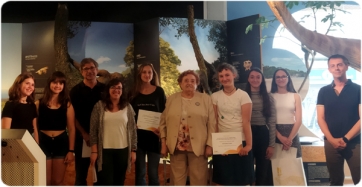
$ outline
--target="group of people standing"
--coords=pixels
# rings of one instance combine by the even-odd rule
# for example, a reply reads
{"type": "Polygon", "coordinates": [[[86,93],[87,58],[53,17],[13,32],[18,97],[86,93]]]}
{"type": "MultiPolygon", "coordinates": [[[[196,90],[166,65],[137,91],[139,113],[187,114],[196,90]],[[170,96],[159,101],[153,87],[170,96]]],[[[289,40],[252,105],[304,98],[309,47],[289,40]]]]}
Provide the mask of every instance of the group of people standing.
{"type": "MultiPolygon", "coordinates": [[[[85,185],[89,167],[95,167],[98,180],[94,185],[123,185],[127,170],[130,171],[131,164],[135,162],[135,185],[146,185],[146,172],[148,176],[148,185],[159,185],[158,169],[160,158],[170,156],[171,185],[185,185],[188,177],[191,185],[207,185],[208,175],[208,158],[212,155],[213,169],[213,182],[219,185],[273,185],[273,179],[270,159],[273,155],[276,143],[281,144],[284,150],[288,150],[292,147],[297,148],[296,157],[301,157],[301,149],[298,134],[302,121],[301,98],[295,90],[289,73],[284,69],[276,70],[272,79],[271,92],[268,93],[264,76],[260,69],[254,67],[249,71],[245,91],[235,87],[234,80],[239,75],[234,66],[223,62],[217,69],[217,76],[223,88],[210,96],[196,91],[200,81],[198,74],[191,70],[183,71],[177,80],[182,91],[167,97],[160,86],[157,73],[150,62],[139,65],[134,85],[127,94],[121,79],[113,78],[106,85],[97,81],[98,63],[89,57],[81,61],[81,72],[84,80],[78,84],[68,93],[64,74],[57,71],[49,78],[42,98],[34,103],[34,78],[28,72],[18,76],[9,91],[9,100],[2,111],[2,128],[28,129],[47,157],[47,185],[61,185],[67,164],[75,158],[76,176],[75,185],[85,185]],[[221,155],[213,155],[212,146],[212,132],[240,132],[242,136],[242,147],[237,154],[221,155]],[[161,113],[159,129],[150,131],[137,128],[139,110],[144,110],[161,113]],[[90,157],[82,157],[83,143],[91,149],[90,157]]],[[[348,108],[348,112],[353,112],[353,119],[348,118],[348,124],[343,125],[333,122],[331,102],[322,95],[327,93],[331,96],[330,85],[321,89],[318,98],[318,121],[326,138],[325,143],[326,151],[343,156],[327,156],[328,170],[343,170],[343,157],[351,168],[353,181],[359,181],[360,173],[360,136],[359,103],[355,104],[355,100],[346,97],[353,109],[348,108]],[[338,157],[338,166],[334,165],[338,157]]],[[[329,70],[335,78],[333,85],[339,88],[339,93],[344,94],[344,89],[337,76],[337,68],[347,71],[344,56],[336,55],[328,59],[329,70]]],[[[353,83],[345,80],[346,85],[353,96],[360,94],[360,88],[353,83]]],[[[340,171],[333,171],[330,181],[340,181],[342,176],[340,171]]],[[[343,106],[343,102],[337,106],[343,106]]]]}

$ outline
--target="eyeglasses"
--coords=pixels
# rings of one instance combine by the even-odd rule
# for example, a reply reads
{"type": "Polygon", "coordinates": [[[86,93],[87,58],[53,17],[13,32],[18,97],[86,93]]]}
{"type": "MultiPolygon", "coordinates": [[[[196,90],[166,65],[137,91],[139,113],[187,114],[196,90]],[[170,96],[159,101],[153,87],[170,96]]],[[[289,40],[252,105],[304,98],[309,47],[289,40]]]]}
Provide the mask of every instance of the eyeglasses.
{"type": "Polygon", "coordinates": [[[83,71],[88,71],[89,70],[93,71],[96,67],[93,66],[89,68],[87,67],[88,68],[83,68],[83,71]]]}
{"type": "Polygon", "coordinates": [[[285,79],[289,76],[277,76],[274,78],[279,79],[285,79]]]}
{"type": "Polygon", "coordinates": [[[118,87],[112,86],[109,88],[112,89],[122,90],[122,87],[118,87]]]}

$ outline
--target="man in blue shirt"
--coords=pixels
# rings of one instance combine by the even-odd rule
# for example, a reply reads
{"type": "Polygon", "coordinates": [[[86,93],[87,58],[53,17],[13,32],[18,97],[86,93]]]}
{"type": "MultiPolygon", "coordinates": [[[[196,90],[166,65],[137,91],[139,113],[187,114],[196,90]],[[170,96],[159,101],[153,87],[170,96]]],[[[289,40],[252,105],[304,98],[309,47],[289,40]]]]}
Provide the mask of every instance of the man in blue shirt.
{"type": "Polygon", "coordinates": [[[360,181],[361,173],[361,168],[360,143],[361,139],[360,134],[361,125],[360,118],[361,89],[360,85],[354,83],[349,79],[347,79],[346,72],[348,69],[349,62],[347,58],[342,55],[335,54],[328,58],[328,71],[332,74],[334,79],[332,84],[322,87],[319,92],[317,102],[317,107],[318,123],[324,135],[324,144],[327,166],[330,176],[330,185],[343,185],[344,179],[344,160],[346,160],[351,172],[352,178],[355,185],[360,181]]]}

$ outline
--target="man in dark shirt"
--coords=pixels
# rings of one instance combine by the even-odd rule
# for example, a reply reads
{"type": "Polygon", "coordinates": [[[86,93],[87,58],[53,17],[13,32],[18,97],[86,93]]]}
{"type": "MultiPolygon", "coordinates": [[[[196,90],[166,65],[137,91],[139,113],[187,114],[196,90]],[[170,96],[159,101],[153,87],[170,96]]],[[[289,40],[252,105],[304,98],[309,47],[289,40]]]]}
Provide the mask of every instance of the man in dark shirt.
{"type": "Polygon", "coordinates": [[[96,76],[98,72],[98,63],[94,60],[90,58],[86,58],[81,61],[80,67],[82,75],[84,79],[80,83],[73,87],[70,93],[71,100],[74,108],[75,112],[76,123],[75,123],[77,131],[76,135],[75,148],[75,162],[76,178],[75,185],[87,185],[86,179],[88,173],[88,169],[90,165],[90,158],[82,158],[82,154],[83,140],[86,142],[87,146],[90,146],[89,138],[90,124],[90,119],[93,107],[101,98],[101,94],[104,90],[105,86],[104,84],[97,81],[96,76]]]}
{"type": "Polygon", "coordinates": [[[325,86],[321,88],[318,95],[317,106],[318,123],[325,136],[324,146],[326,158],[327,166],[330,176],[330,185],[343,185],[344,179],[344,159],[347,162],[355,185],[360,181],[361,171],[360,140],[361,142],[360,131],[361,127],[360,118],[361,89],[360,85],[354,83],[349,79],[347,79],[346,73],[349,63],[347,58],[342,55],[332,55],[328,60],[328,71],[332,74],[334,79],[332,84],[325,86]]]}

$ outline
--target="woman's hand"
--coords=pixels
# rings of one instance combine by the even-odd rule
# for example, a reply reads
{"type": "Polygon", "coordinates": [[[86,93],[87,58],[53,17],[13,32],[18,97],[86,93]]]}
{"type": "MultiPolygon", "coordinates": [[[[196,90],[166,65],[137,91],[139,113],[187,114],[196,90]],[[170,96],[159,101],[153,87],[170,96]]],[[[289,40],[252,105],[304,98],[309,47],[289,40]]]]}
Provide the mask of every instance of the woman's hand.
{"type": "Polygon", "coordinates": [[[274,151],[274,147],[271,147],[269,146],[266,151],[266,156],[265,157],[266,159],[270,159],[273,155],[274,151]]]}
{"type": "Polygon", "coordinates": [[[283,149],[285,147],[289,149],[289,148],[292,144],[292,140],[291,140],[288,138],[284,136],[280,135],[281,136],[277,136],[280,141],[283,145],[283,149]]]}
{"type": "Polygon", "coordinates": [[[156,129],[151,132],[155,133],[158,137],[160,137],[160,133],[159,129],[156,129]]]}
{"type": "Polygon", "coordinates": [[[247,153],[251,150],[251,146],[249,145],[244,146],[246,147],[241,148],[239,152],[239,156],[245,156],[249,154],[247,153]]]}
{"type": "Polygon", "coordinates": [[[132,151],[131,154],[131,162],[132,164],[135,163],[136,159],[136,152],[132,151]]]}
{"type": "Polygon", "coordinates": [[[212,156],[213,152],[212,151],[212,147],[211,147],[207,145],[205,149],[204,155],[206,159],[207,158],[210,156],[212,156]]]}
{"type": "Polygon", "coordinates": [[[96,152],[92,152],[90,158],[90,164],[91,166],[95,166],[95,163],[97,159],[98,155],[98,153],[96,152]]]}
{"type": "Polygon", "coordinates": [[[67,164],[73,161],[74,159],[74,153],[72,152],[68,152],[64,160],[64,164],[67,164]]]}
{"type": "Polygon", "coordinates": [[[166,158],[168,155],[169,151],[165,142],[162,142],[161,149],[161,154],[163,158],[166,158]]]}

